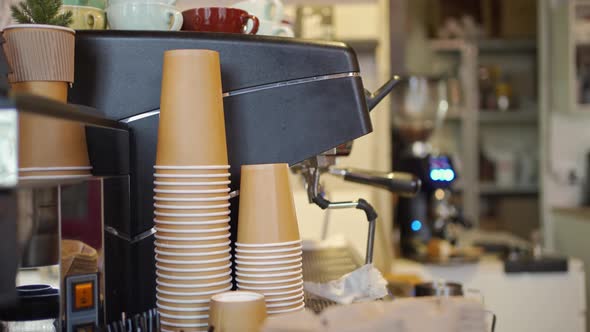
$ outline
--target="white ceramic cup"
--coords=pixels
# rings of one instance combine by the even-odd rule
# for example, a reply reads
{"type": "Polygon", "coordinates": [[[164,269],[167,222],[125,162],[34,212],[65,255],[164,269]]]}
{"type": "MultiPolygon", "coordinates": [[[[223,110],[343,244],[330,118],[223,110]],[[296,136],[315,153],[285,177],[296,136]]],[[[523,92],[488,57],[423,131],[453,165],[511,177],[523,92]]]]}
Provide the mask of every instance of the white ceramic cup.
{"type": "Polygon", "coordinates": [[[161,3],[140,3],[134,2],[132,3],[116,3],[109,5],[106,9],[107,16],[110,28],[117,30],[153,30],[178,31],[182,27],[183,19],[182,14],[174,6],[161,3]]]}

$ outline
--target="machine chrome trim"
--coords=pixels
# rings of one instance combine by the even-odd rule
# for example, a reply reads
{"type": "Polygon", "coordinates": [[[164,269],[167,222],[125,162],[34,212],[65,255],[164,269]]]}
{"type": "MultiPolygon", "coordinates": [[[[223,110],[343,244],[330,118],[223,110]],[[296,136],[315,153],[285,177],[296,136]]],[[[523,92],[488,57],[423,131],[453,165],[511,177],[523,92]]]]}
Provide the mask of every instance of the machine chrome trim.
{"type": "MultiPolygon", "coordinates": [[[[347,72],[349,73],[344,73],[325,75],[279,82],[275,83],[266,84],[254,87],[245,88],[223,93],[223,98],[239,95],[261,91],[270,89],[283,87],[302,84],[321,81],[353,77],[359,77],[361,76],[359,72],[347,72]]],[[[125,123],[129,123],[159,114],[160,110],[159,109],[139,114],[120,120],[118,121],[125,123]]]]}

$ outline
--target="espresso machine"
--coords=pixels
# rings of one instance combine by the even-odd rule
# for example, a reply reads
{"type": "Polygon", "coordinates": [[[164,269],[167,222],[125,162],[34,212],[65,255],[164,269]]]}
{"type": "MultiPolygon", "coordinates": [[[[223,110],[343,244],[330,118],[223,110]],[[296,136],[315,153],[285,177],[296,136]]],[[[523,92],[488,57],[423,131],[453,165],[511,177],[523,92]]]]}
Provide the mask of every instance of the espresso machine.
{"type": "Polygon", "coordinates": [[[427,246],[432,237],[453,241],[449,228],[450,224],[458,223],[467,226],[459,210],[453,202],[451,186],[458,178],[457,170],[453,165],[451,156],[441,153],[428,141],[442,125],[448,109],[446,81],[444,77],[408,76],[400,80],[392,95],[393,110],[392,116],[393,124],[393,138],[392,151],[394,170],[404,172],[412,172],[421,180],[422,189],[414,198],[400,197],[395,212],[395,221],[399,227],[401,254],[406,257],[422,261],[427,260],[427,246]]]}
{"type": "MultiPolygon", "coordinates": [[[[34,112],[86,123],[87,142],[93,178],[73,183],[48,183],[47,195],[53,198],[53,214],[57,211],[58,239],[83,242],[95,251],[96,269],[84,276],[91,279],[91,292],[82,293],[92,297],[92,313],[85,311],[99,325],[120,320],[122,312],[129,315],[149,313],[155,305],[155,265],[153,247],[153,166],[155,162],[163,52],[172,49],[210,49],[220,52],[225,119],[232,186],[231,215],[233,241],[236,237],[240,167],[244,164],[271,163],[299,164],[309,176],[312,201],[324,208],[363,208],[370,222],[368,244],[371,248],[376,213],[367,201],[329,202],[323,197],[317,186],[320,174],[329,171],[332,158],[341,153],[339,148],[372,131],[369,112],[399,81],[394,78],[375,93],[365,92],[355,52],[345,44],[260,36],[187,32],[129,31],[78,31],[76,35],[75,82],[69,92],[69,104],[65,105],[30,96],[17,95],[8,100],[13,112],[34,112]]],[[[331,170],[335,174],[361,182],[415,192],[418,187],[415,179],[384,176],[363,177],[349,170],[331,170]]],[[[12,172],[0,173],[4,177],[12,176],[5,186],[14,201],[36,208],[35,199],[25,200],[21,192],[33,191],[28,197],[40,197],[33,184],[16,181],[17,158],[11,158],[12,172]]],[[[62,297],[60,318],[66,317],[65,325],[75,327],[85,323],[68,321],[79,311],[67,309],[76,302],[68,296],[62,297]]],[[[88,279],[63,284],[63,293],[76,294],[76,285],[87,285],[88,279]]],[[[3,210],[1,218],[21,219],[3,210]]],[[[29,235],[23,246],[32,241],[29,235]]]]}

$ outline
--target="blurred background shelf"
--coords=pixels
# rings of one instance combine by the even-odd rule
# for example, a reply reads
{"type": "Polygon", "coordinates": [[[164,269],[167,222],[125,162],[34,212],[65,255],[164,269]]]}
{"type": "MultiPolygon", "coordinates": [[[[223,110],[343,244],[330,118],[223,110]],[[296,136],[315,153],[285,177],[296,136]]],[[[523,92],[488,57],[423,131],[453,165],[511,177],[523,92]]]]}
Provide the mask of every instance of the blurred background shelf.
{"type": "Polygon", "coordinates": [[[538,122],[538,118],[539,116],[537,112],[528,109],[526,110],[518,110],[502,112],[498,111],[487,111],[481,110],[478,116],[479,123],[490,124],[534,124],[538,122]]]}
{"type": "Polygon", "coordinates": [[[539,193],[538,186],[533,184],[529,185],[524,185],[504,186],[498,185],[494,183],[481,183],[479,187],[480,189],[480,195],[535,195],[539,193]]]}
{"type": "Polygon", "coordinates": [[[537,43],[535,39],[529,38],[531,39],[483,39],[477,42],[478,47],[481,53],[492,53],[490,52],[499,53],[527,52],[536,52],[537,48],[537,43]]]}

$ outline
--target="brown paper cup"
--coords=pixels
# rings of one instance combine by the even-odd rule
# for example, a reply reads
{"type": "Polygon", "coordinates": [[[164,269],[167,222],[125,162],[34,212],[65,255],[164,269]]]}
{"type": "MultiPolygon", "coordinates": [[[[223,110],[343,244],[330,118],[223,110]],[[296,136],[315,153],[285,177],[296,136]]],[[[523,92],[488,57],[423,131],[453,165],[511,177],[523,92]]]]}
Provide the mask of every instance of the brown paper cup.
{"type": "MultiPolygon", "coordinates": [[[[90,163],[88,157],[84,127],[77,123],[34,114],[19,113],[19,168],[30,168],[35,169],[65,167],[89,167],[90,163]]],[[[67,102],[67,82],[22,82],[12,84],[12,92],[25,92],[46,97],[63,102],[67,102]]],[[[20,172],[19,176],[50,176],[77,175],[90,174],[90,170],[81,171],[77,170],[55,171],[41,170],[33,174],[29,172],[20,172]]]]}
{"type": "Polygon", "coordinates": [[[208,317],[206,318],[188,319],[190,318],[180,319],[176,319],[161,317],[160,319],[162,326],[166,326],[168,322],[170,326],[174,326],[174,324],[177,324],[181,326],[181,327],[185,327],[184,331],[191,331],[193,326],[194,327],[206,327],[208,323],[208,317]]]}
{"type": "Polygon", "coordinates": [[[271,290],[255,291],[262,294],[266,297],[281,296],[288,296],[292,295],[297,294],[303,291],[303,285],[299,286],[298,286],[285,289],[275,290],[271,290]]]}
{"type": "Polygon", "coordinates": [[[208,168],[201,166],[197,165],[189,166],[182,166],[176,167],[168,165],[154,165],[154,174],[173,175],[182,175],[182,176],[194,174],[199,175],[214,175],[218,176],[223,175],[227,176],[230,168],[229,165],[214,165],[208,168]]]}
{"type": "Polygon", "coordinates": [[[222,95],[220,64],[218,52],[207,50],[171,50],[164,53],[161,99],[161,108],[158,132],[157,155],[157,165],[228,165],[222,95]]]}
{"type": "Polygon", "coordinates": [[[289,259],[302,256],[302,250],[294,250],[290,251],[277,253],[255,253],[257,254],[251,253],[236,253],[236,258],[244,261],[248,261],[252,260],[253,261],[262,260],[285,259],[289,259]]]}
{"type": "Polygon", "coordinates": [[[275,303],[267,304],[267,309],[269,312],[287,310],[293,310],[298,308],[301,307],[304,302],[303,297],[302,297],[298,300],[291,301],[287,301],[284,303],[275,303]]]}
{"type": "Polygon", "coordinates": [[[199,256],[181,256],[177,255],[175,256],[165,255],[159,254],[161,253],[156,254],[158,259],[162,261],[175,261],[194,262],[194,266],[200,265],[199,262],[202,261],[208,261],[212,260],[224,262],[223,259],[227,258],[227,260],[231,259],[229,252],[219,254],[215,254],[199,256]]]}
{"type": "Polygon", "coordinates": [[[210,302],[204,303],[180,303],[171,301],[159,300],[156,303],[158,308],[175,308],[173,309],[165,309],[163,310],[175,311],[198,312],[204,312],[202,311],[209,312],[210,302]]]}
{"type": "Polygon", "coordinates": [[[299,240],[300,238],[292,193],[289,181],[289,172],[287,164],[263,164],[261,165],[244,165],[241,169],[240,203],[238,233],[238,242],[247,244],[262,243],[272,243],[299,240]]]}
{"type": "Polygon", "coordinates": [[[181,221],[174,224],[165,223],[163,224],[156,222],[157,229],[166,232],[167,230],[172,231],[187,231],[195,229],[199,230],[208,229],[216,229],[226,227],[230,224],[226,221],[222,221],[218,222],[214,221],[205,223],[200,225],[193,222],[187,225],[183,225],[181,221]]]}
{"type": "Polygon", "coordinates": [[[209,296],[226,291],[231,288],[231,281],[223,285],[207,287],[196,287],[192,288],[178,287],[157,286],[157,292],[164,295],[171,296],[177,296],[185,298],[190,297],[204,297],[209,296]]]}
{"type": "MultiPolygon", "coordinates": [[[[204,315],[207,316],[209,315],[209,305],[206,306],[197,308],[189,308],[193,310],[177,310],[180,308],[170,307],[168,308],[175,308],[173,309],[165,309],[159,306],[158,307],[158,312],[165,315],[170,317],[177,316],[194,316],[192,317],[204,315]]],[[[162,318],[164,318],[163,315],[162,318]]],[[[186,309],[188,308],[183,308],[186,309]]]]}
{"type": "MultiPolygon", "coordinates": [[[[229,185],[231,181],[229,180],[229,176],[225,176],[221,177],[220,176],[210,177],[204,177],[205,175],[202,175],[203,177],[191,178],[185,178],[181,177],[177,178],[173,177],[167,177],[171,175],[163,176],[165,175],[159,175],[161,176],[154,175],[154,184],[159,184],[160,182],[163,186],[167,185],[172,186],[181,186],[187,183],[192,183],[196,185],[206,186],[207,185],[229,185]]],[[[206,176],[212,176],[207,173],[206,176]]],[[[173,176],[179,176],[178,174],[173,176]]]]}
{"type": "Polygon", "coordinates": [[[230,213],[229,207],[225,207],[209,209],[208,208],[198,209],[176,209],[175,207],[171,209],[169,205],[159,205],[155,209],[155,215],[163,217],[189,218],[193,217],[200,218],[213,217],[211,218],[229,215],[230,213]],[[166,208],[161,208],[163,206],[166,208]]]}
{"type": "Polygon", "coordinates": [[[10,83],[32,81],[48,81],[73,82],[74,78],[74,57],[75,31],[71,29],[48,25],[13,25],[4,28],[2,35],[5,40],[3,47],[9,66],[13,70],[8,76],[10,83]]]}
{"type": "Polygon", "coordinates": [[[276,285],[281,284],[285,282],[289,283],[292,282],[296,282],[303,279],[302,273],[298,275],[294,275],[278,277],[250,277],[240,276],[236,277],[236,281],[242,283],[247,284],[247,283],[251,284],[268,285],[276,285]]]}
{"type": "Polygon", "coordinates": [[[162,238],[156,235],[157,242],[161,244],[162,248],[180,248],[187,247],[185,248],[194,247],[203,247],[210,246],[210,248],[217,248],[225,246],[229,238],[230,234],[228,234],[222,238],[218,239],[205,240],[203,239],[191,239],[193,240],[185,239],[179,239],[175,237],[174,239],[162,238]]]}
{"type": "Polygon", "coordinates": [[[295,271],[291,271],[283,272],[281,271],[277,272],[246,272],[236,271],[236,276],[239,278],[256,278],[259,280],[263,280],[267,278],[286,277],[294,277],[298,275],[302,274],[303,270],[299,269],[295,271]]]}
{"type": "Polygon", "coordinates": [[[228,238],[224,241],[220,241],[214,244],[204,244],[206,245],[198,244],[194,245],[188,244],[172,245],[161,243],[160,241],[156,241],[155,244],[156,248],[168,252],[176,252],[182,254],[192,252],[200,252],[215,251],[224,250],[230,247],[231,242],[228,238]]]}
{"type": "Polygon", "coordinates": [[[155,253],[163,257],[168,256],[201,256],[199,257],[205,256],[221,254],[229,254],[230,250],[229,244],[224,246],[216,248],[201,248],[187,249],[167,248],[161,247],[157,242],[156,244],[155,253]]]}
{"type": "Polygon", "coordinates": [[[188,195],[171,195],[167,196],[155,195],[153,198],[155,203],[160,204],[172,204],[185,206],[196,205],[214,205],[225,204],[229,203],[230,197],[228,194],[222,194],[218,195],[210,194],[205,195],[194,195],[196,196],[188,195]]]}
{"type": "Polygon", "coordinates": [[[240,254],[251,254],[256,255],[261,254],[265,255],[274,254],[280,254],[302,250],[302,246],[301,243],[298,243],[284,246],[262,247],[251,246],[247,247],[243,247],[238,243],[236,243],[236,252],[240,254]]]}
{"type": "Polygon", "coordinates": [[[226,276],[231,274],[231,269],[229,266],[226,268],[221,268],[221,269],[204,272],[187,272],[183,273],[177,272],[171,272],[160,270],[156,271],[156,275],[161,278],[167,279],[174,278],[181,279],[178,281],[187,281],[209,279],[213,279],[226,276]]]}
{"type": "Polygon", "coordinates": [[[271,295],[265,296],[265,301],[269,304],[275,303],[278,302],[283,302],[294,301],[304,297],[304,291],[299,291],[301,292],[290,293],[292,294],[278,295],[271,295]]]}
{"type": "Polygon", "coordinates": [[[197,240],[201,239],[206,240],[211,240],[215,237],[220,237],[226,235],[230,229],[223,229],[225,230],[220,230],[212,232],[202,233],[186,233],[166,232],[158,230],[156,234],[160,237],[172,238],[180,242],[182,239],[191,239],[193,238],[197,240]]]}
{"type": "Polygon", "coordinates": [[[236,291],[218,294],[212,297],[209,316],[209,324],[215,331],[232,332],[256,332],[260,330],[267,316],[264,296],[253,292],[236,291]]]}
{"type": "Polygon", "coordinates": [[[238,282],[237,284],[239,289],[254,291],[269,291],[289,288],[298,286],[302,283],[302,279],[297,279],[292,281],[286,282],[280,282],[269,284],[260,283],[238,282]]]}
{"type": "Polygon", "coordinates": [[[226,276],[212,278],[208,279],[184,280],[183,280],[163,278],[158,277],[157,279],[160,283],[165,284],[191,285],[204,284],[216,283],[224,281],[230,279],[230,283],[231,281],[231,275],[224,275],[226,276]]]}
{"type": "Polygon", "coordinates": [[[302,263],[285,264],[270,266],[255,266],[239,264],[235,267],[238,272],[251,273],[255,272],[266,273],[277,273],[297,271],[302,268],[302,263]]]}
{"type": "Polygon", "coordinates": [[[165,280],[161,278],[157,278],[156,282],[160,289],[164,291],[177,291],[181,292],[186,290],[187,291],[194,291],[199,292],[205,290],[214,290],[221,287],[226,287],[232,282],[230,274],[228,275],[216,281],[212,279],[210,280],[202,280],[192,281],[192,283],[180,283],[173,280],[165,280]]]}
{"type": "Polygon", "coordinates": [[[158,267],[163,271],[170,271],[165,273],[176,272],[206,272],[214,270],[216,271],[221,270],[229,264],[229,260],[212,263],[192,264],[186,264],[168,263],[162,262],[156,259],[158,267]]]}

